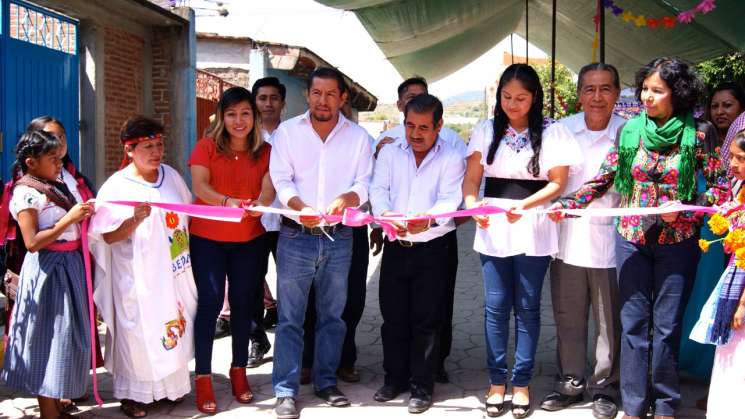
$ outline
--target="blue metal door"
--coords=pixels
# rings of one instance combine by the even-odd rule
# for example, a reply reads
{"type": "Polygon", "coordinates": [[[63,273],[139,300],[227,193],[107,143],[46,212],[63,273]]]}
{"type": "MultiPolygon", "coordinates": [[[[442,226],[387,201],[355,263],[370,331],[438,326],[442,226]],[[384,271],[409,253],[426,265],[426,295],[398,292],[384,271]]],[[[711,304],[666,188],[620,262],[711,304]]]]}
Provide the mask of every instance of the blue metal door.
{"type": "Polygon", "coordinates": [[[79,161],[79,72],[77,50],[77,21],[20,0],[0,0],[2,4],[2,25],[0,36],[0,127],[2,138],[0,169],[3,179],[8,179],[15,156],[15,146],[20,135],[31,120],[37,116],[50,115],[62,121],[67,131],[68,154],[77,165],[79,161]]]}

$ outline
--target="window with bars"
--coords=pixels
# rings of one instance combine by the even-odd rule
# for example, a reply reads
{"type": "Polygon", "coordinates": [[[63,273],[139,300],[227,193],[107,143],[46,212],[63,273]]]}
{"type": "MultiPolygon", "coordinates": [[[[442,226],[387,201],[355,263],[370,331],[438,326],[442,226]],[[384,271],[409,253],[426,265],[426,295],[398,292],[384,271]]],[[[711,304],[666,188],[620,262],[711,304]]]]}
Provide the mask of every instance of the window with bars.
{"type": "Polygon", "coordinates": [[[11,1],[9,5],[9,17],[10,25],[8,34],[11,38],[70,54],[76,54],[77,44],[77,29],[75,24],[50,14],[11,1]]]}

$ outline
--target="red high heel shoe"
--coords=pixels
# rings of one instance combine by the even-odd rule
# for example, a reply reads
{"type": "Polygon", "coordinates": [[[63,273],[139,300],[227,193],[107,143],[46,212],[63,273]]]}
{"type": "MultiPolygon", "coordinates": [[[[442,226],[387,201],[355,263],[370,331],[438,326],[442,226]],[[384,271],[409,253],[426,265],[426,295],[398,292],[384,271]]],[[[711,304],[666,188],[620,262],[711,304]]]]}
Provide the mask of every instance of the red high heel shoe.
{"type": "Polygon", "coordinates": [[[232,392],[234,396],[239,403],[249,403],[253,398],[253,394],[247,379],[246,376],[246,367],[234,367],[230,369],[229,375],[231,382],[232,392]]]}
{"type": "Polygon", "coordinates": [[[216,413],[217,410],[215,397],[212,385],[211,376],[199,376],[195,378],[196,400],[197,408],[200,412],[211,415],[216,413]],[[212,403],[213,407],[207,407],[207,403],[212,403]]]}

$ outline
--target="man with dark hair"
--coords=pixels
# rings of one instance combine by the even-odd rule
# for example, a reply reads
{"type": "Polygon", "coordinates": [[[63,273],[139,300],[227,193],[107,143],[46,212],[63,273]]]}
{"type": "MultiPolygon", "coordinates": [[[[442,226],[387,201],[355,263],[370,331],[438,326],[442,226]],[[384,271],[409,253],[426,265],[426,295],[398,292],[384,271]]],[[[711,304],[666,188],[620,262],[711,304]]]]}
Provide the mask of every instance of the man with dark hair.
{"type": "MultiPolygon", "coordinates": [[[[405,223],[395,223],[399,240],[385,241],[380,273],[380,305],[383,322],[381,329],[384,357],[385,383],[375,394],[374,399],[381,402],[392,400],[407,389],[411,392],[408,408],[410,413],[421,413],[431,407],[435,376],[439,366],[439,335],[442,325],[443,311],[440,303],[448,291],[450,242],[446,236],[456,228],[452,218],[439,219],[411,220],[405,223]]],[[[460,153],[439,136],[442,126],[442,104],[436,97],[424,93],[409,101],[405,108],[406,142],[393,144],[383,149],[377,158],[370,193],[374,215],[416,215],[455,211],[462,202],[461,186],[465,170],[465,162],[460,153]]]]}
{"type": "MultiPolygon", "coordinates": [[[[593,416],[599,419],[614,418],[617,413],[619,368],[620,312],[615,264],[614,238],[615,232],[611,218],[568,218],[560,223],[559,252],[550,268],[551,294],[557,333],[558,376],[552,393],[546,396],[540,406],[545,410],[556,411],[582,401],[585,389],[593,399],[593,416]],[[586,377],[588,329],[588,312],[591,306],[594,320],[596,338],[594,371],[591,377],[586,377]]],[[[580,171],[570,174],[565,192],[573,192],[597,173],[610,147],[614,144],[619,127],[626,121],[612,112],[620,92],[618,73],[612,65],[596,63],[587,65],[580,70],[578,82],[578,95],[583,111],[558,121],[568,128],[580,145],[584,159],[580,171]]],[[[619,202],[618,193],[610,192],[594,201],[589,207],[604,208],[616,207],[619,202]]]]}
{"type": "MultiPolygon", "coordinates": [[[[442,303],[445,311],[442,330],[440,334],[440,356],[436,381],[440,383],[446,383],[450,381],[444,366],[446,358],[450,355],[452,343],[452,323],[455,287],[457,275],[458,259],[458,247],[456,231],[452,230],[447,235],[451,245],[448,260],[449,283],[448,290],[442,303]]],[[[397,107],[403,113],[406,106],[415,96],[428,93],[428,86],[425,78],[414,76],[403,81],[398,87],[398,96],[397,107]]],[[[387,144],[395,143],[402,144],[406,142],[405,130],[404,125],[399,125],[382,133],[372,145],[374,155],[377,156],[381,149],[387,144]]],[[[440,130],[439,136],[442,140],[455,148],[465,160],[467,148],[465,143],[455,131],[443,126],[440,130]]],[[[370,236],[370,241],[375,249],[374,255],[378,253],[382,245],[382,229],[372,229],[370,236]]],[[[467,217],[456,218],[456,226],[471,219],[467,217]]]]}
{"type": "Polygon", "coordinates": [[[314,288],[317,313],[315,354],[313,373],[315,394],[331,406],[349,406],[349,400],[337,387],[336,375],[346,328],[341,316],[346,304],[347,280],[352,254],[352,229],[342,224],[327,225],[322,214],[339,215],[348,207],[356,207],[368,199],[368,187],[373,165],[368,136],[365,130],[348,120],[339,111],[347,96],[346,86],[339,72],[331,69],[319,69],[310,74],[307,95],[309,111],[282,123],[275,133],[270,162],[270,174],[279,198],[284,207],[301,212],[300,216],[282,217],[278,245],[277,284],[279,305],[273,369],[273,385],[277,401],[275,412],[280,419],[299,417],[294,400],[298,393],[303,345],[303,326],[310,287],[314,288]]]}
{"type": "MultiPolygon", "coordinates": [[[[261,116],[261,129],[264,140],[272,145],[273,135],[281,121],[281,117],[285,104],[286,88],[277,77],[265,77],[255,81],[252,88],[256,101],[257,110],[261,116]]],[[[254,368],[262,364],[263,359],[266,354],[271,349],[271,345],[266,334],[266,329],[274,327],[277,322],[277,303],[272,295],[265,278],[261,289],[257,290],[256,295],[262,300],[257,302],[253,322],[247,367],[254,368]]],[[[266,213],[262,215],[261,220],[266,232],[265,236],[267,244],[266,262],[263,268],[264,278],[268,270],[269,255],[273,256],[276,264],[277,246],[280,224],[279,215],[266,213]]],[[[273,206],[279,206],[279,202],[276,198],[273,206]]]]}
{"type": "MultiPolygon", "coordinates": [[[[406,105],[410,100],[418,95],[428,93],[428,86],[425,79],[418,76],[414,76],[403,81],[398,87],[398,99],[396,103],[398,110],[403,113],[406,105]]],[[[375,156],[377,156],[381,148],[387,144],[395,142],[406,142],[404,125],[397,125],[397,126],[381,133],[373,144],[375,156]]],[[[466,149],[466,145],[456,132],[444,126],[440,131],[440,135],[444,141],[454,146],[462,153],[465,159],[466,149]]]]}

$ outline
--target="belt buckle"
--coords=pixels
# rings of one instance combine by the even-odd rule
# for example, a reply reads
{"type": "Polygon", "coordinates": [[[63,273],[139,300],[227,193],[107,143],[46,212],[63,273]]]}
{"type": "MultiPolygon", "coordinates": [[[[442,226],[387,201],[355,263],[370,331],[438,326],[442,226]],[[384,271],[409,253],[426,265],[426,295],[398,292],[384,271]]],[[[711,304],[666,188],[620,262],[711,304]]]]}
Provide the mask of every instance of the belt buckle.
{"type": "Polygon", "coordinates": [[[400,245],[408,248],[413,247],[414,243],[410,241],[402,240],[398,239],[400,245]]]}
{"type": "Polygon", "coordinates": [[[318,236],[323,235],[322,227],[317,226],[311,228],[305,227],[306,231],[312,235],[318,236]]]}

